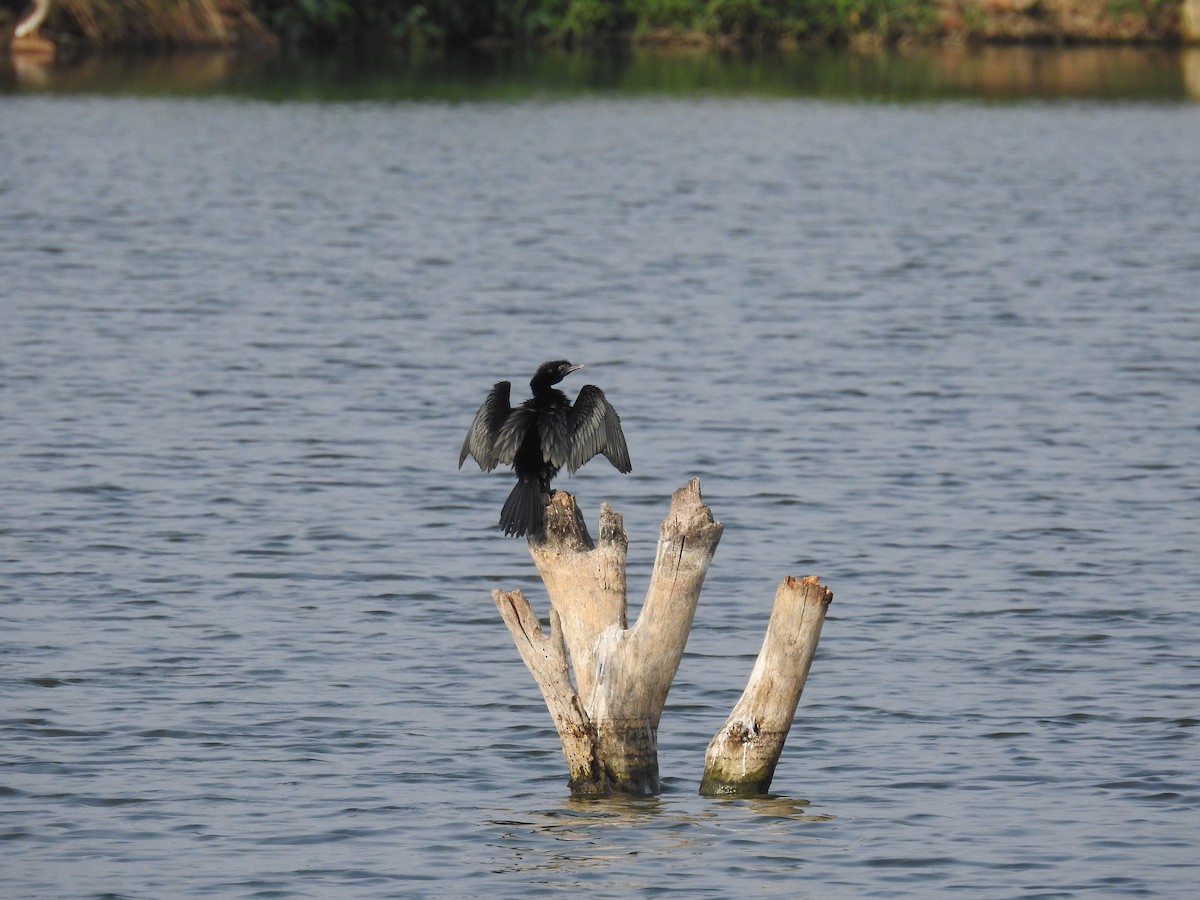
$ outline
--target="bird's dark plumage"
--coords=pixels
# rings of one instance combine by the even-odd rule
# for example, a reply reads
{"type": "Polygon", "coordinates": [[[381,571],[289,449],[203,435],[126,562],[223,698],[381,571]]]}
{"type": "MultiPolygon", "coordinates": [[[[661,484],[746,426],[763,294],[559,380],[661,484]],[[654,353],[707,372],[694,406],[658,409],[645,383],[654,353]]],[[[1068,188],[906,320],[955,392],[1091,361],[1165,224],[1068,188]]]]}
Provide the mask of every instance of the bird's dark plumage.
{"type": "Polygon", "coordinates": [[[463,443],[458,467],[471,455],[485,472],[503,463],[512,465],[518,481],[503,507],[499,523],[507,535],[539,534],[544,524],[544,508],[551,481],[564,465],[571,475],[595,455],[602,454],[623,474],[632,469],[619,417],[598,386],[584,385],[573,405],[564,393],[552,387],[580,367],[562,359],[541,364],[530,381],[533,397],[514,409],[510,402],[511,384],[505,380],[497,383],[481,405],[463,443]]]}

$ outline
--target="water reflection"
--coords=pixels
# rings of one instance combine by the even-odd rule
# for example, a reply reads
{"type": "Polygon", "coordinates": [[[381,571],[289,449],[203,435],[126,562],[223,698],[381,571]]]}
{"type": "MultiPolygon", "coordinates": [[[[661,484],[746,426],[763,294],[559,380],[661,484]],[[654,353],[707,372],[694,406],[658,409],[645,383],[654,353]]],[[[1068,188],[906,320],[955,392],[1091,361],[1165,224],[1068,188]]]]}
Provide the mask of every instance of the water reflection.
{"type": "Polygon", "coordinates": [[[1063,49],[1019,47],[986,47],[975,50],[948,48],[937,55],[938,72],[949,82],[987,97],[1080,97],[1121,98],[1138,95],[1168,97],[1178,92],[1181,68],[1178,51],[1135,47],[1091,47],[1063,49]]]}
{"type": "Polygon", "coordinates": [[[681,799],[669,793],[659,797],[616,796],[605,798],[572,798],[565,809],[548,813],[552,817],[590,818],[622,825],[634,825],[662,816],[684,815],[697,819],[717,814],[714,810],[738,810],[758,816],[806,821],[830,821],[836,817],[829,814],[819,814],[811,811],[811,800],[773,794],[755,798],[721,797],[699,798],[700,812],[686,811],[680,805],[690,798],[681,799]]]}
{"type": "Polygon", "coordinates": [[[595,93],[693,95],[738,95],[903,100],[974,98],[1005,100],[1029,98],[1200,99],[1200,48],[1104,47],[1063,48],[995,46],[982,48],[952,47],[868,54],[840,51],[741,54],[686,48],[606,52],[475,53],[454,55],[305,56],[273,53],[202,52],[151,56],[88,55],[69,59],[15,56],[0,63],[0,91],[158,95],[237,95],[282,100],[507,100],[595,93]]]}
{"type": "Polygon", "coordinates": [[[494,819],[488,823],[497,848],[502,850],[505,858],[497,861],[497,871],[563,870],[578,876],[587,869],[608,869],[627,857],[667,855],[677,858],[680,852],[703,856],[709,847],[726,846],[742,832],[755,835],[788,833],[788,841],[819,841],[822,832],[806,829],[835,820],[836,816],[811,812],[809,800],[778,796],[751,799],[709,799],[693,796],[682,798],[669,796],[652,798],[628,797],[571,800],[564,807],[532,812],[526,820],[494,819]]]}
{"type": "Polygon", "coordinates": [[[7,61],[12,68],[0,83],[0,88],[39,92],[148,94],[157,95],[209,93],[228,89],[235,74],[240,71],[254,71],[269,62],[266,56],[240,57],[229,52],[205,51],[196,53],[107,55],[91,54],[63,60],[45,56],[14,55],[7,61]]]}
{"type": "Polygon", "coordinates": [[[47,90],[51,87],[50,78],[52,59],[48,57],[22,54],[15,54],[6,60],[10,68],[4,80],[5,87],[10,79],[12,84],[25,90],[42,91],[47,90]]]}
{"type": "Polygon", "coordinates": [[[744,800],[731,800],[727,802],[746,805],[749,809],[759,816],[810,822],[826,822],[835,820],[836,816],[829,814],[809,812],[811,804],[809,800],[779,796],[767,796],[767,797],[744,800]]]}
{"type": "Polygon", "coordinates": [[[1200,47],[1190,47],[1184,49],[1181,54],[1181,67],[1184,83],[1187,93],[1192,99],[1200,100],[1200,47]]]}

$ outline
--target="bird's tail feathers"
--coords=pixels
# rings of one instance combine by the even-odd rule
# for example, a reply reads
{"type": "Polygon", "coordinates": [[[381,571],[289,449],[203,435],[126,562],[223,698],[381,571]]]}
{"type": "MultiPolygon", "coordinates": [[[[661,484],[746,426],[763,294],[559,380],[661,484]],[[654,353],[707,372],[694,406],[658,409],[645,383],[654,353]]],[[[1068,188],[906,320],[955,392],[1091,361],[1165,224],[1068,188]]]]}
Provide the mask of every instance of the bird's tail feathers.
{"type": "Polygon", "coordinates": [[[538,482],[518,480],[502,509],[499,523],[505,534],[519,537],[527,535],[540,533],[544,524],[544,496],[538,482]]]}

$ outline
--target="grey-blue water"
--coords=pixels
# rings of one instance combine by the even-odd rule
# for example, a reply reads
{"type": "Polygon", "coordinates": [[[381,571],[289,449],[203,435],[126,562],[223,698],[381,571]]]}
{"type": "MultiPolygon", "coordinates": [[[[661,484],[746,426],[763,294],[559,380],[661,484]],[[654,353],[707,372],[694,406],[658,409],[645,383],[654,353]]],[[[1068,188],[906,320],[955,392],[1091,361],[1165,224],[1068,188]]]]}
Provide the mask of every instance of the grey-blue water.
{"type": "Polygon", "coordinates": [[[1200,106],[1058,102],[883,105],[793,100],[598,97],[504,103],[319,103],[35,96],[0,99],[0,894],[11,897],[656,896],[1189,896],[1200,881],[1200,588],[1200,106]],[[494,380],[524,385],[537,362],[561,355],[589,366],[563,386],[601,385],[622,415],[635,469],[625,478],[599,459],[568,481],[593,522],[604,499],[626,515],[636,604],[671,491],[695,474],[724,532],[659,733],[666,791],[658,799],[572,802],[550,718],[488,595],[492,587],[523,588],[545,614],[545,599],[525,547],[493,528],[510,479],[454,464],[468,422],[494,380]],[[696,795],[705,746],[745,684],[779,578],[814,572],[836,598],[769,800],[716,802],[696,795]]]}

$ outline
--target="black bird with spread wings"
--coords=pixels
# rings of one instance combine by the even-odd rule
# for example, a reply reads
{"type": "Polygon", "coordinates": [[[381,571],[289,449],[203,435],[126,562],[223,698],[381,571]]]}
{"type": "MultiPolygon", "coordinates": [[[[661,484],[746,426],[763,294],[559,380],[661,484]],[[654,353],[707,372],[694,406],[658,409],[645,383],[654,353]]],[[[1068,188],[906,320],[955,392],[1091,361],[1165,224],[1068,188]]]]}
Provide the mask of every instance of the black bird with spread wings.
{"type": "Polygon", "coordinates": [[[542,530],[550,482],[564,465],[571,474],[597,454],[603,454],[622,474],[631,471],[631,463],[619,416],[598,387],[587,384],[580,390],[573,405],[563,392],[552,387],[581,366],[561,359],[541,364],[530,381],[533,397],[514,409],[510,404],[510,381],[497,382],[479,409],[463,443],[458,468],[471,455],[485,472],[501,463],[512,464],[518,482],[503,506],[499,523],[507,536],[538,535],[542,530]]]}

